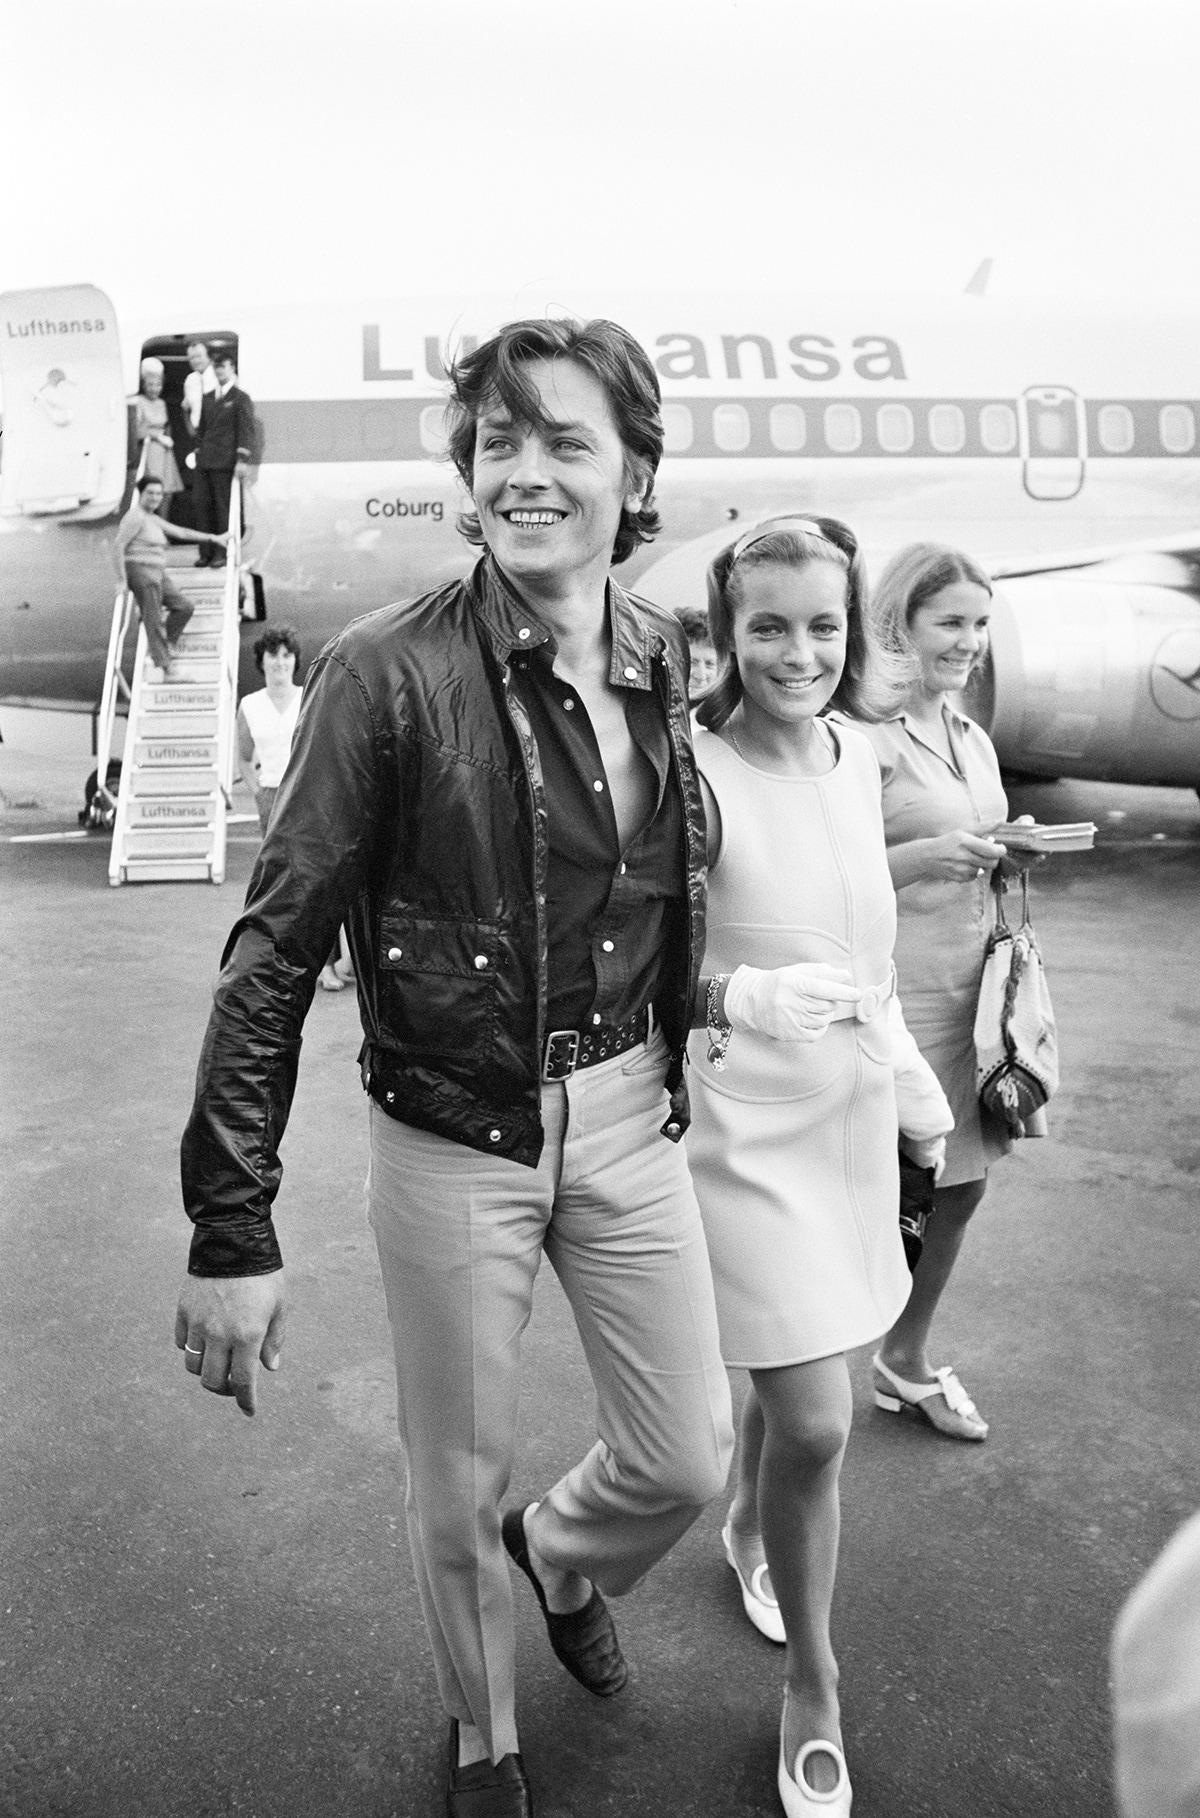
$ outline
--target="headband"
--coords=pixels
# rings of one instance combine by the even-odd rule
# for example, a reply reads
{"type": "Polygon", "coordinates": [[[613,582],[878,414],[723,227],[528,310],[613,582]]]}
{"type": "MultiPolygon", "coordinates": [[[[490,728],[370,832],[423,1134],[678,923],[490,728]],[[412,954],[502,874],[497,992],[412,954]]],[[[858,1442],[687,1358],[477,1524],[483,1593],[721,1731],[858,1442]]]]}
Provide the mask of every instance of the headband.
{"type": "Polygon", "coordinates": [[[775,535],[786,529],[797,530],[831,544],[843,555],[847,554],[827,536],[816,522],[811,519],[797,516],[786,516],[763,521],[745,533],[734,546],[731,566],[753,545],[766,537],[775,535]]]}

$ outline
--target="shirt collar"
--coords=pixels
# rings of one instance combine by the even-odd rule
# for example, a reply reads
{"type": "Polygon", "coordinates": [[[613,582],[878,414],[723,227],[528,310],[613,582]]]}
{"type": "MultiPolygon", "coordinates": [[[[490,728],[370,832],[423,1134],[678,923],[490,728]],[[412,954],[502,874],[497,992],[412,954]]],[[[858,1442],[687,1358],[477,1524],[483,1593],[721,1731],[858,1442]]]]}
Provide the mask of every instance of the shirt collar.
{"type": "MultiPolygon", "coordinates": [[[[548,645],[552,653],[556,648],[552,634],[521,599],[489,553],[477,565],[471,577],[476,612],[487,633],[498,661],[507,662],[514,653],[548,645]]],[[[652,630],[623,589],[609,577],[607,595],[612,650],[609,677],[613,686],[648,690],[652,685],[652,659],[662,640],[652,630]]]]}
{"type": "MultiPolygon", "coordinates": [[[[955,730],[961,734],[965,733],[969,723],[968,719],[955,708],[948,700],[944,700],[942,710],[955,730]]],[[[901,710],[897,716],[907,729],[916,736],[920,736],[919,725],[905,710],[901,710]]]]}
{"type": "MultiPolygon", "coordinates": [[[[970,722],[948,702],[943,700],[942,712],[948,724],[951,748],[955,755],[955,766],[961,770],[960,746],[967,734],[970,722]]],[[[945,754],[931,744],[917,721],[911,718],[906,711],[901,710],[897,717],[909,735],[945,763],[945,754]]]]}

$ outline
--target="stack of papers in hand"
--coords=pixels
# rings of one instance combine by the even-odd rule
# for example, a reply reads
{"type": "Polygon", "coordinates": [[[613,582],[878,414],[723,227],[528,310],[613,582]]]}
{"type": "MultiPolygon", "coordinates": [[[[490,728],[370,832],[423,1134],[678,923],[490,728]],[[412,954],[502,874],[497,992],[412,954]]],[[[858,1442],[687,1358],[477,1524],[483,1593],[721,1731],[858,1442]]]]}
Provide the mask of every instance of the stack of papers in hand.
{"type": "Polygon", "coordinates": [[[1096,828],[1093,822],[1081,822],[1045,825],[1022,823],[1004,823],[994,829],[990,837],[1015,852],[1025,851],[1042,853],[1087,850],[1093,847],[1096,828]]]}

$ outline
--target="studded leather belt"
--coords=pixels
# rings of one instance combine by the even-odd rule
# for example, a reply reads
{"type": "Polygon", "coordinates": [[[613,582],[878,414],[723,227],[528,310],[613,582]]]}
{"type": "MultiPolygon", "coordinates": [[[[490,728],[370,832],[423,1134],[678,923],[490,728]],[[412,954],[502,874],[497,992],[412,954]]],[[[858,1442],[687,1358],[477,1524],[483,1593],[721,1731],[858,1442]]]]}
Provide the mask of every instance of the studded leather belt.
{"type": "Polygon", "coordinates": [[[543,1053],[542,1078],[547,1081],[557,1081],[570,1077],[574,1072],[620,1055],[648,1039],[651,1026],[651,1011],[649,1006],[636,1016],[620,1026],[602,1026],[588,1031],[558,1030],[547,1033],[543,1053]]]}

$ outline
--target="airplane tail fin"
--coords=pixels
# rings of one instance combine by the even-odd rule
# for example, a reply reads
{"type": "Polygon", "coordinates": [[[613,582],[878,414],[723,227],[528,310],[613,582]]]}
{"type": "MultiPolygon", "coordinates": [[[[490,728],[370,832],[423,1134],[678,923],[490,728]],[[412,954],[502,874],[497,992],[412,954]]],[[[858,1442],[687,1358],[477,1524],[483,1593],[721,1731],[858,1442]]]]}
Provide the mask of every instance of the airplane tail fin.
{"type": "Polygon", "coordinates": [[[994,263],[993,257],[986,257],[979,265],[965,288],[965,294],[980,297],[985,294],[994,263]]]}

